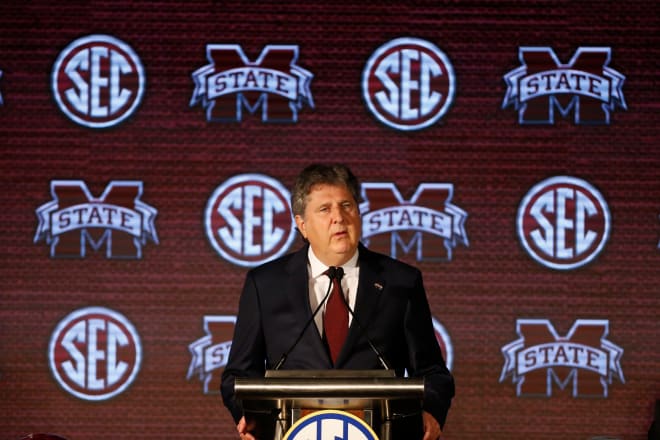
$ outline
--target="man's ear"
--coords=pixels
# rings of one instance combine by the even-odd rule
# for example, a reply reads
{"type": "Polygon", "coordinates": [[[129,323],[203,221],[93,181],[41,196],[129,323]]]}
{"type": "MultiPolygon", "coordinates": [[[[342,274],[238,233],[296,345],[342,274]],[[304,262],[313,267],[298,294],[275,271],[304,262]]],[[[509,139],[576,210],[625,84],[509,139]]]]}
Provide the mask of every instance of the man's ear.
{"type": "Polygon", "coordinates": [[[298,229],[302,236],[306,239],[307,239],[307,235],[305,227],[305,223],[301,215],[296,215],[294,218],[298,229]]]}

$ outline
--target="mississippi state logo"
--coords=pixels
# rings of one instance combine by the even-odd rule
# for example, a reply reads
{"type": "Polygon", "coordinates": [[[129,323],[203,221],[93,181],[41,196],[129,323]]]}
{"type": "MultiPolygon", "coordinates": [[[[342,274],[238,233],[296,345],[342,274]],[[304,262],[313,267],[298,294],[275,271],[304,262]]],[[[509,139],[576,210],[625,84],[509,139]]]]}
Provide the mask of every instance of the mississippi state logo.
{"type": "Polygon", "coordinates": [[[624,350],[605,338],[609,335],[609,320],[600,320],[578,319],[565,336],[559,336],[550,321],[543,319],[517,319],[516,332],[520,338],[502,347],[504,365],[500,378],[500,384],[510,375],[515,386],[517,396],[536,396],[551,397],[554,384],[563,390],[568,388],[573,397],[608,397],[608,385],[612,383],[612,378],[617,378],[621,383],[625,383],[620,361],[624,350]]]}
{"type": "Polygon", "coordinates": [[[295,236],[295,227],[290,206],[290,193],[281,183],[270,177],[258,174],[244,174],[232,177],[216,189],[208,201],[204,217],[207,238],[212,246],[222,258],[236,265],[247,267],[256,266],[284,254],[289,248],[295,236]]]}
{"type": "Polygon", "coordinates": [[[294,45],[269,45],[264,48],[256,61],[250,61],[240,46],[235,44],[209,44],[206,48],[206,56],[209,63],[194,72],[192,76],[195,87],[190,103],[191,107],[199,104],[206,110],[206,120],[210,122],[238,122],[243,120],[243,111],[253,114],[260,110],[262,122],[297,122],[299,112],[305,104],[314,107],[310,86],[313,75],[308,71],[297,65],[299,48],[294,45]]]}
{"type": "Polygon", "coordinates": [[[610,113],[617,107],[627,109],[622,90],[625,77],[610,67],[611,49],[607,47],[580,47],[567,64],[561,64],[552,48],[546,47],[522,47],[518,49],[521,66],[507,73],[503,78],[508,88],[501,108],[512,106],[518,113],[519,124],[544,124],[549,125],[555,123],[555,109],[563,117],[567,117],[572,111],[574,124],[610,124],[610,113]]]}
{"type": "Polygon", "coordinates": [[[377,436],[366,422],[350,413],[344,411],[334,410],[322,410],[307,415],[298,420],[283,437],[284,440],[378,440],[377,436]]]}
{"type": "Polygon", "coordinates": [[[39,221],[34,240],[35,244],[43,240],[50,248],[50,257],[55,258],[77,257],[85,258],[90,247],[94,252],[105,248],[105,256],[109,259],[142,259],[142,248],[149,239],[158,245],[154,221],[158,211],[140,200],[143,190],[143,182],[133,181],[114,181],[109,184],[101,196],[97,198],[91,195],[85,183],[79,180],[53,180],[50,185],[52,200],[44,204],[35,211],[39,221]]]}
{"type": "Polygon", "coordinates": [[[539,263],[552,269],[563,270],[575,269],[592,261],[603,249],[609,237],[610,225],[610,216],[609,209],[603,197],[594,187],[584,180],[566,176],[558,176],[544,180],[533,187],[524,198],[518,210],[517,221],[517,229],[520,241],[530,256],[539,263]]]}
{"type": "Polygon", "coordinates": [[[52,335],[49,346],[49,364],[54,377],[63,389],[80,399],[92,401],[107,400],[125,391],[136,377],[140,368],[142,353],[140,338],[133,326],[126,317],[115,311],[101,307],[88,307],[76,311],[70,314],[59,323],[52,335]]]}
{"type": "Polygon", "coordinates": [[[451,203],[453,195],[453,185],[441,183],[422,183],[408,201],[404,199],[395,185],[388,183],[363,183],[361,189],[364,202],[360,206],[362,217],[362,238],[369,247],[380,252],[388,254],[394,258],[399,258],[400,253],[413,255],[417,261],[448,261],[452,259],[452,252],[458,243],[469,245],[464,225],[468,213],[451,203]]]}
{"type": "Polygon", "coordinates": [[[387,43],[376,50],[369,59],[362,74],[362,90],[364,99],[370,111],[379,121],[388,126],[400,130],[409,131],[423,129],[437,122],[445,115],[452,104],[456,86],[453,68],[447,56],[434,44],[424,40],[413,38],[398,38],[387,43]]]}
{"type": "Polygon", "coordinates": [[[450,338],[448,333],[443,325],[433,316],[432,321],[434,330],[436,338],[440,346],[447,367],[451,372],[453,365],[453,345],[450,338]]]}
{"type": "Polygon", "coordinates": [[[219,394],[222,372],[227,363],[231,347],[236,319],[235,315],[228,316],[205,316],[203,325],[206,335],[189,345],[189,350],[192,358],[187,375],[187,380],[190,380],[193,376],[197,376],[203,383],[203,388],[204,394],[219,394]]]}
{"type": "Polygon", "coordinates": [[[122,41],[107,35],[91,35],[73,41],[59,55],[54,65],[52,73],[52,90],[58,106],[65,115],[78,124],[90,128],[104,128],[116,125],[132,115],[141,102],[145,85],[145,74],[140,60],[132,48],[122,41]]]}

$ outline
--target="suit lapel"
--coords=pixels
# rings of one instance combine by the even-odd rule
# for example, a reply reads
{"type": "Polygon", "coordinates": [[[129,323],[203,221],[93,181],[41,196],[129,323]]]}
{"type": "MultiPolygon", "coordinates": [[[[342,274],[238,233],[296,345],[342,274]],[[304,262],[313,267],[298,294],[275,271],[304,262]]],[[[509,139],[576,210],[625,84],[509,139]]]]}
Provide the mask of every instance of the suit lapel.
{"type": "MultiPolygon", "coordinates": [[[[285,287],[289,297],[289,302],[293,308],[293,312],[301,326],[295,331],[302,331],[302,327],[311,319],[313,311],[310,305],[309,295],[308,264],[307,260],[308,246],[304,246],[301,250],[295,253],[286,265],[286,270],[288,274],[288,283],[285,287]]],[[[300,342],[302,344],[311,341],[312,346],[309,348],[318,359],[323,359],[323,363],[327,364],[327,368],[331,368],[332,364],[327,350],[315,324],[311,322],[308,329],[305,331],[306,335],[300,342]]]]}
{"type": "Polygon", "coordinates": [[[340,365],[348,355],[359,338],[367,331],[372,314],[377,310],[377,306],[381,297],[381,293],[385,286],[385,282],[381,275],[381,269],[375,262],[366,248],[360,245],[359,252],[359,276],[354,315],[346,341],[339,356],[337,364],[340,365]]]}

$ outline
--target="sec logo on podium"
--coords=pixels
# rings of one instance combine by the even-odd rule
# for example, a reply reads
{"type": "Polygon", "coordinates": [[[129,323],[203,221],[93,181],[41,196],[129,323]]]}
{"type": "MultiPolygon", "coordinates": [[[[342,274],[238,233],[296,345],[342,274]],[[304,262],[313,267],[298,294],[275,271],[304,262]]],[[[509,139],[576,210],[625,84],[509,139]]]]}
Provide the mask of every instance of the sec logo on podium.
{"type": "Polygon", "coordinates": [[[343,411],[331,410],[324,410],[312,413],[298,420],[284,436],[283,440],[379,440],[377,436],[366,422],[351,414],[343,411]]]}

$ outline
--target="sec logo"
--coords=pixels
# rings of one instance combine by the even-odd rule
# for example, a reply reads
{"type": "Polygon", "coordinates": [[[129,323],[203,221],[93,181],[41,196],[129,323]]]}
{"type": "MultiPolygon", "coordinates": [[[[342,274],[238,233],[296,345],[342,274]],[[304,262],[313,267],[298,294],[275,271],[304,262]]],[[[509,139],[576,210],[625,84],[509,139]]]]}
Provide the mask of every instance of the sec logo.
{"type": "Polygon", "coordinates": [[[526,195],[520,205],[517,217],[517,229],[520,241],[530,256],[543,265],[552,269],[565,270],[575,269],[592,261],[603,249],[609,237],[610,225],[610,215],[608,205],[598,190],[586,181],[577,178],[565,176],[557,176],[545,180],[534,186],[526,195]]]}
{"type": "Polygon", "coordinates": [[[432,321],[435,335],[442,352],[447,367],[451,372],[453,365],[453,360],[454,356],[453,349],[453,345],[450,337],[444,326],[433,316],[432,321]]]}
{"type": "Polygon", "coordinates": [[[369,59],[362,74],[362,89],[364,99],[369,109],[378,120],[395,129],[407,131],[423,129],[435,123],[446,114],[453,101],[456,87],[454,71],[448,57],[435,45],[427,41],[414,38],[400,38],[391,41],[377,49],[369,59]]]}
{"type": "Polygon", "coordinates": [[[258,174],[245,174],[232,177],[216,189],[208,201],[204,216],[207,239],[220,256],[230,262],[240,266],[253,267],[275,258],[285,253],[295,237],[295,227],[290,206],[290,194],[280,182],[267,176],[258,174]]]}
{"type": "Polygon", "coordinates": [[[52,71],[52,89],[56,102],[63,113],[72,120],[80,125],[92,128],[104,128],[116,125],[133,114],[141,101],[145,86],[145,75],[140,59],[129,45],[109,35],[91,35],[73,41],[59,54],[52,71]]]}
{"type": "Polygon", "coordinates": [[[283,440],[378,440],[378,438],[368,424],[359,418],[347,412],[334,410],[325,410],[312,413],[298,420],[284,436],[283,440]]]}
{"type": "Polygon", "coordinates": [[[132,324],[122,315],[112,310],[101,307],[89,307],[75,311],[64,318],[58,325],[52,335],[49,346],[49,361],[52,372],[58,383],[67,391],[80,399],[94,401],[105,400],[120,394],[134,381],[140,368],[142,351],[139,337],[132,324]]]}

